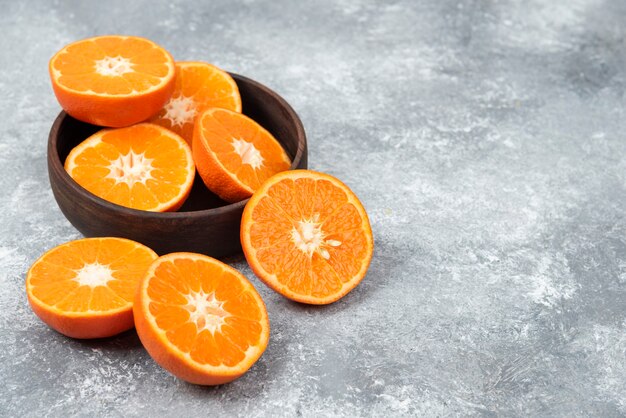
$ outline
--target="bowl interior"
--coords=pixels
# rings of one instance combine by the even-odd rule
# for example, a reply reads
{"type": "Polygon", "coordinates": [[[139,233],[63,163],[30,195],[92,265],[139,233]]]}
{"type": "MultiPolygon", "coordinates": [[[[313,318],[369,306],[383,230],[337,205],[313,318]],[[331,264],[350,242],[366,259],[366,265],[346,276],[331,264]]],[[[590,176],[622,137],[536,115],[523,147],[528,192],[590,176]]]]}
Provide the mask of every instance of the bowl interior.
{"type": "MultiPolygon", "coordinates": [[[[241,95],[243,113],[254,120],[266,129],[280,142],[292,161],[291,169],[305,166],[306,162],[306,146],[303,127],[298,117],[288,104],[275,93],[262,85],[247,78],[236,74],[231,74],[237,83],[241,95]]],[[[59,127],[56,142],[56,147],[61,167],[72,149],[84,140],[102,128],[97,126],[82,122],[66,115],[59,127]]],[[[193,212],[234,205],[239,205],[239,203],[232,204],[224,201],[207,189],[199,175],[196,176],[190,195],[178,212],[193,212]]],[[[72,181],[66,173],[63,173],[72,181]]]]}

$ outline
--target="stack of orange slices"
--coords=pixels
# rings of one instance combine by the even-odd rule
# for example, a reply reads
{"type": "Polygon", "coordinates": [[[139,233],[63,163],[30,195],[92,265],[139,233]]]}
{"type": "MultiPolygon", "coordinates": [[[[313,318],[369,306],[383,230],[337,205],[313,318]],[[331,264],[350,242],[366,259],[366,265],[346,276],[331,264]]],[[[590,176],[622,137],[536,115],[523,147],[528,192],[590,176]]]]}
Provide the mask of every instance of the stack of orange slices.
{"type": "Polygon", "coordinates": [[[161,212],[178,210],[184,203],[191,189],[196,169],[209,189],[229,203],[249,198],[263,180],[290,167],[291,162],[278,141],[267,131],[254,121],[241,114],[242,103],[237,84],[229,74],[215,66],[202,62],[175,62],[167,51],[152,41],[143,38],[127,36],[100,36],[79,41],[62,48],[50,61],[49,70],[54,91],[60,104],[68,114],[81,121],[109,128],[97,133],[80,144],[70,154],[65,165],[69,175],[87,190],[99,197],[114,203],[135,209],[161,212]],[[194,141],[201,144],[192,155],[191,146],[194,141]],[[202,120],[202,130],[196,125],[202,120]]]}
{"type": "MultiPolygon", "coordinates": [[[[373,252],[373,238],[368,216],[358,198],[344,183],[329,175],[308,170],[290,170],[291,160],[275,136],[243,113],[237,84],[227,72],[204,62],[175,62],[167,51],[148,39],[128,36],[101,36],[72,43],[59,51],[50,61],[49,70],[54,92],[64,110],[76,119],[104,127],[71,150],[64,165],[70,177],[92,194],[116,204],[139,210],[162,212],[180,210],[190,192],[197,171],[207,188],[228,203],[248,199],[241,222],[240,236],[243,252],[254,273],[269,287],[287,298],[303,303],[322,304],[334,303],[356,287],[366,274],[373,252]]],[[[242,376],[261,356],[269,343],[270,329],[266,306],[253,285],[239,271],[206,255],[180,252],[159,256],[144,245],[127,239],[102,237],[72,241],[49,250],[33,264],[26,277],[26,292],[33,311],[51,328],[73,338],[105,338],[135,327],[144,347],[159,365],[183,380],[202,385],[224,384],[242,376]]]]}

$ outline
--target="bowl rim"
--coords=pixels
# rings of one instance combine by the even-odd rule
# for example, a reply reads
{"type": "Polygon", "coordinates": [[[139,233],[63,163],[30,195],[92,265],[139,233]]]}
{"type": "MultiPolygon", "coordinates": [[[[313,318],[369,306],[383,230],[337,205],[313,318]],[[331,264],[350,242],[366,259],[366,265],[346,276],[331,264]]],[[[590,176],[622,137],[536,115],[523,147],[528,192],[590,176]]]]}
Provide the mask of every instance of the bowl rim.
{"type": "MultiPolygon", "coordinates": [[[[154,212],[130,208],[110,202],[97,196],[81,186],[69,176],[65,170],[58,153],[57,147],[58,134],[61,124],[70,116],[62,109],[49,131],[47,152],[50,168],[59,174],[60,180],[67,184],[70,189],[75,193],[83,196],[94,204],[102,207],[107,210],[116,212],[121,215],[154,219],[186,219],[205,218],[209,216],[217,216],[243,210],[250,198],[235,203],[231,203],[223,206],[195,211],[154,212]]],[[[297,169],[307,148],[306,134],[302,123],[298,115],[285,99],[268,87],[252,79],[236,73],[228,72],[237,81],[242,81],[250,84],[275,98],[295,124],[297,135],[297,150],[289,170],[297,169]]]]}

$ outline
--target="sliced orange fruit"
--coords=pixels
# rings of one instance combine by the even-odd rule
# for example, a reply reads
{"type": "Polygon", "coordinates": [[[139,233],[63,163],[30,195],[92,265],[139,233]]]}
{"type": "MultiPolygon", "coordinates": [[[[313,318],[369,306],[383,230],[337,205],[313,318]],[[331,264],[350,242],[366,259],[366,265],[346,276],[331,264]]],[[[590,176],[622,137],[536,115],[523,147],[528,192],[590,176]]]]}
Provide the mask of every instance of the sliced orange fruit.
{"type": "Polygon", "coordinates": [[[241,112],[242,104],[237,85],[231,76],[226,72],[210,64],[202,62],[176,62],[176,78],[174,91],[170,99],[156,116],[150,121],[172,130],[181,136],[191,145],[192,139],[194,122],[197,115],[211,107],[223,108],[237,112],[241,112]]]}
{"type": "Polygon", "coordinates": [[[53,56],[49,64],[49,71],[54,92],[60,104],[66,112],[75,118],[88,123],[112,127],[122,127],[143,121],[157,113],[169,99],[175,87],[175,68],[173,59],[167,51],[153,42],[144,38],[129,36],[110,35],[89,38],[67,45],[53,56]]]}
{"type": "Polygon", "coordinates": [[[373,252],[373,237],[367,214],[355,194],[343,183],[329,175],[307,170],[295,170],[280,173],[272,177],[256,191],[244,209],[241,226],[241,243],[247,260],[255,274],[270,287],[287,298],[300,302],[314,304],[327,304],[338,300],[354,288],[365,277],[373,252]]]}
{"type": "Polygon", "coordinates": [[[49,250],[34,263],[28,272],[26,280],[26,289],[28,300],[35,314],[50,327],[67,336],[80,339],[108,337],[130,329],[134,326],[132,309],[133,299],[137,286],[151,264],[159,256],[149,248],[131,240],[117,238],[87,238],[66,243],[49,250]]]}
{"type": "Polygon", "coordinates": [[[180,136],[158,125],[143,123],[124,128],[103,129],[85,140],[71,151],[65,162],[65,169],[76,182],[95,195],[116,204],[136,209],[161,212],[177,210],[184,202],[190,193],[195,174],[193,159],[189,146],[180,136]]]}
{"type": "Polygon", "coordinates": [[[135,323],[138,334],[145,348],[158,364],[176,376],[191,383],[206,385],[215,385],[229,382],[243,375],[260,357],[269,342],[269,321],[264,303],[252,284],[238,271],[210,257],[192,253],[173,253],[158,258],[151,266],[137,290],[134,307],[135,323]]]}
{"type": "Polygon", "coordinates": [[[199,115],[194,128],[192,149],[195,163],[199,174],[208,188],[227,202],[235,202],[248,198],[263,182],[276,173],[289,169],[291,162],[281,145],[267,130],[245,115],[224,109],[211,108],[199,115]]]}

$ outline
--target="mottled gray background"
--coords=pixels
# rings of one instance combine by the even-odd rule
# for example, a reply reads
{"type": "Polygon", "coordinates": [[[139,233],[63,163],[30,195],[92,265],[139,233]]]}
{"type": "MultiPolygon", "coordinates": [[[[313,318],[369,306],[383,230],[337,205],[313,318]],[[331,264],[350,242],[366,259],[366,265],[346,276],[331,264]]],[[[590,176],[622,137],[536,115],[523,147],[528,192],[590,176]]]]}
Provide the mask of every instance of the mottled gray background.
{"type": "Polygon", "coordinates": [[[620,0],[470,1],[213,1],[196,4],[180,1],[0,1],[0,208],[2,231],[0,239],[0,416],[126,415],[203,416],[452,415],[625,416],[626,407],[626,3],[620,0]],[[132,331],[107,341],[81,342],[62,337],[44,326],[28,308],[24,291],[25,272],[38,255],[57,244],[80,237],[59,211],[48,186],[45,157],[48,130],[59,109],[48,82],[47,61],[58,48],[77,39],[110,32],[147,36],[170,50],[177,59],[202,59],[258,80],[282,94],[302,117],[310,142],[310,167],[340,177],[360,196],[371,217],[377,247],[369,273],[358,288],[335,305],[316,309],[288,302],[258,282],[241,257],[227,260],[250,278],[267,302],[273,330],[265,355],[244,378],[221,388],[201,388],[179,381],[155,365],[132,331]]]}

